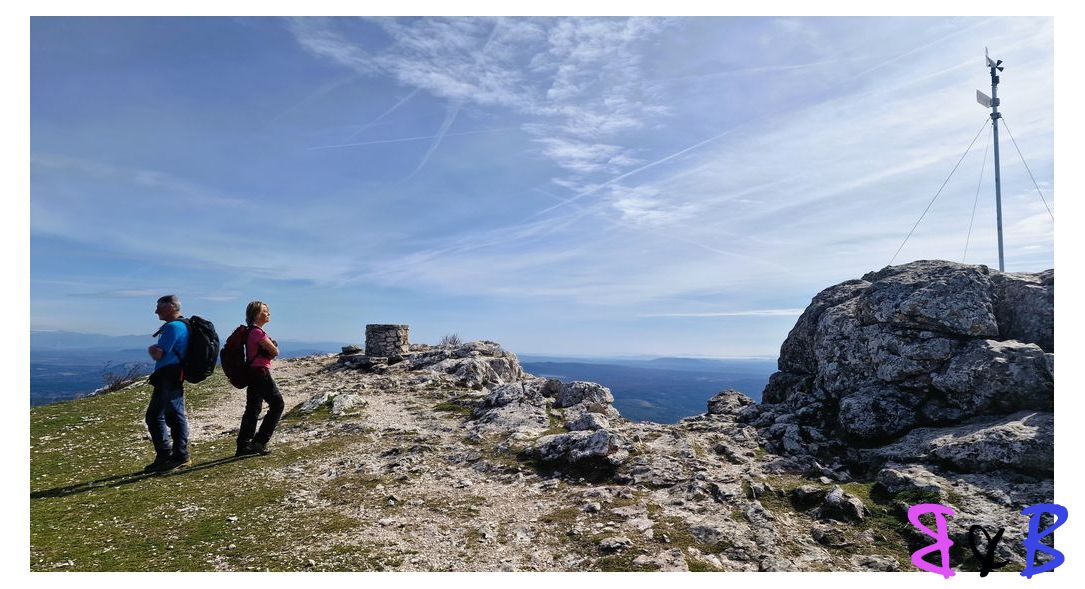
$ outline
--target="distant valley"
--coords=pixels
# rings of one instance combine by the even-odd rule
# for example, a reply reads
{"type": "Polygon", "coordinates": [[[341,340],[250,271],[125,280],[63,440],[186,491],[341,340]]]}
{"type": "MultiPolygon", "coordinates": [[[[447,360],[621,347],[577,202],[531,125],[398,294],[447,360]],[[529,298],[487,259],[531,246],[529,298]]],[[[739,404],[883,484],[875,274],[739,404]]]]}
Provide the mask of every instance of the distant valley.
{"type": "Polygon", "coordinates": [[[721,390],[731,388],[739,391],[758,401],[770,375],[776,371],[776,359],[721,359],[663,358],[644,360],[616,359],[565,359],[541,356],[521,355],[520,359],[524,370],[534,375],[558,378],[562,380],[582,380],[596,382],[609,388],[615,396],[614,405],[624,417],[636,421],[652,421],[660,423],[673,423],[684,417],[705,413],[707,400],[721,390]]]}

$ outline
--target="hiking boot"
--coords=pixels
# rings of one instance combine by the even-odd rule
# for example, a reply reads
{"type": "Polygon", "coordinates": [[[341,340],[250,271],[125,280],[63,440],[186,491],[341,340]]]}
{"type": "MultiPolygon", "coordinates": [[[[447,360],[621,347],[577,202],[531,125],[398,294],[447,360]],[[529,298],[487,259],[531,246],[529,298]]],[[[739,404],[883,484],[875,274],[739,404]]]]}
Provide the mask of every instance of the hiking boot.
{"type": "Polygon", "coordinates": [[[192,461],[190,457],[179,457],[175,456],[170,458],[158,472],[164,472],[192,466],[192,461]]]}
{"type": "Polygon", "coordinates": [[[144,473],[160,472],[166,469],[168,465],[172,463],[173,461],[169,455],[158,455],[152,463],[146,465],[143,470],[144,473]]]}
{"type": "Polygon", "coordinates": [[[249,454],[260,455],[267,455],[273,451],[267,447],[266,443],[263,443],[254,441],[248,444],[245,451],[249,454]]]}
{"type": "Polygon", "coordinates": [[[171,468],[176,469],[181,469],[190,467],[194,464],[190,457],[185,458],[179,458],[175,459],[175,465],[171,468]]]}
{"type": "Polygon", "coordinates": [[[239,445],[238,444],[234,457],[241,457],[251,455],[255,453],[249,450],[250,443],[243,444],[239,445]]]}

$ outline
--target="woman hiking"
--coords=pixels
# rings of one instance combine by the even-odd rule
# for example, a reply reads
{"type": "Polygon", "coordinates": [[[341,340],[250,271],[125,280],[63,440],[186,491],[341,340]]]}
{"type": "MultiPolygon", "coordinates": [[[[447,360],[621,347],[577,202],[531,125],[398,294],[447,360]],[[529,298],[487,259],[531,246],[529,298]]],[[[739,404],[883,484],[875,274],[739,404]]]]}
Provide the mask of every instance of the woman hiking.
{"type": "Polygon", "coordinates": [[[276,343],[269,337],[263,328],[270,320],[270,312],[268,306],[260,301],[251,301],[246,308],[246,322],[249,328],[246,340],[246,359],[249,364],[249,384],[247,388],[247,399],[238,437],[236,456],[256,454],[263,455],[269,454],[268,443],[284,409],[284,401],[271,375],[271,362],[279,353],[276,343]],[[263,401],[269,405],[258,432],[256,426],[263,401]]]}

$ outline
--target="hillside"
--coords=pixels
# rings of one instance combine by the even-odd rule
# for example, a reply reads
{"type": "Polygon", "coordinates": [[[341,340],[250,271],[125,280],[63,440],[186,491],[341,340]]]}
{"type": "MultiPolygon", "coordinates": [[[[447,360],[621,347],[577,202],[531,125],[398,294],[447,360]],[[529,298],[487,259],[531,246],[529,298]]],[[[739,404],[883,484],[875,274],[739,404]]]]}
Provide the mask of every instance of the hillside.
{"type": "Polygon", "coordinates": [[[236,570],[837,571],[913,571],[908,554],[929,541],[906,522],[908,505],[935,500],[955,507],[953,565],[960,570],[978,569],[961,534],[970,523],[1008,528],[997,557],[1010,563],[1000,571],[1020,570],[1024,563],[1022,506],[1052,501],[1051,418],[1053,354],[1026,340],[1044,337],[1047,320],[1028,322],[1006,295],[1014,292],[1041,316],[1054,277],[994,274],[985,268],[945,264],[907,265],[827,289],[816,297],[783,346],[781,372],[774,376],[761,405],[737,391],[723,391],[710,400],[705,413],[669,425],[626,421],[613,406],[611,391],[596,384],[534,377],[523,372],[516,355],[486,341],[445,347],[418,345],[387,359],[355,353],[277,362],[276,376],[290,410],[273,439],[273,455],[233,459],[233,443],[245,396],[218,376],[187,391],[194,467],[160,476],[139,472],[152,456],[142,419],[149,388],[141,384],[111,394],[31,409],[31,570],[236,570]],[[889,392],[913,412],[904,427],[898,405],[880,402],[889,392]],[[904,398],[910,393],[940,411],[924,413],[904,398]],[[952,309],[953,327],[936,325],[941,308],[952,309]],[[952,297],[949,306],[924,305],[934,297],[952,297]],[[866,408],[864,421],[851,418],[856,403],[866,408]],[[944,343],[946,328],[965,331],[944,343]],[[993,402],[1013,389],[1014,399],[993,402]],[[887,306],[912,312],[887,314],[887,306]]]}

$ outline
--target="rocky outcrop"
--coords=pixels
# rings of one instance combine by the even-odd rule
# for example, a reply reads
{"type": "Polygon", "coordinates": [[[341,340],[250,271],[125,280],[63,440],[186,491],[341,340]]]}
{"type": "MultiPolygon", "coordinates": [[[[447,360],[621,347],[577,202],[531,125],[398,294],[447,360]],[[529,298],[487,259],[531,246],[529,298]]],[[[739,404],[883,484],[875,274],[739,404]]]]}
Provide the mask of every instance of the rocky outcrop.
{"type": "MultiPolygon", "coordinates": [[[[936,261],[921,261],[892,267],[827,288],[814,297],[782,345],[778,372],[771,376],[759,404],[747,404],[729,391],[710,401],[710,413],[717,410],[755,428],[769,452],[780,455],[764,465],[767,472],[794,473],[828,484],[834,481],[874,481],[871,496],[901,519],[910,505],[931,501],[951,506],[957,514],[949,520],[949,536],[959,545],[968,546],[970,525],[1005,525],[1007,537],[1024,537],[1027,520],[1020,515],[1023,506],[1053,502],[1053,421],[1054,393],[1053,301],[1054,275],[1052,270],[1032,274],[995,272],[986,267],[936,261]]],[[[793,507],[818,516],[810,536],[820,545],[839,550],[848,544],[845,525],[863,521],[869,508],[838,486],[832,489],[803,485],[788,493],[793,507]]],[[[894,570],[898,564],[878,557],[856,556],[850,565],[862,570],[894,570]]],[[[1001,543],[996,558],[1020,564],[1024,555],[1019,545],[1001,543]]]]}
{"type": "Polygon", "coordinates": [[[1051,476],[1050,462],[1036,456],[1050,449],[1050,418],[1053,407],[1053,270],[1032,274],[995,272],[985,267],[938,261],[922,261],[887,268],[828,288],[815,296],[782,345],[778,368],[764,391],[762,404],[742,408],[737,419],[756,426],[765,438],[768,450],[783,454],[808,454],[828,462],[840,459],[870,470],[903,450],[868,451],[913,436],[956,440],[920,449],[917,442],[901,441],[915,459],[937,460],[940,464],[967,472],[982,472],[1000,468],[1051,476]],[[1002,424],[999,428],[990,424],[1019,411],[1030,411],[1030,426],[1002,424]],[[949,428],[963,425],[971,432],[965,440],[949,428]]]}
{"type": "MultiPolygon", "coordinates": [[[[1053,502],[1053,362],[1051,307],[1053,273],[1001,274],[983,267],[939,262],[919,262],[885,269],[826,289],[815,297],[782,346],[778,372],[771,377],[760,404],[732,389],[709,398],[705,413],[670,424],[628,422],[614,409],[611,391],[597,383],[561,381],[524,374],[515,356],[491,341],[441,346],[411,345],[407,351],[379,359],[346,352],[307,382],[317,393],[301,410],[329,406],[327,432],[372,433],[345,455],[350,459],[313,498],[340,496],[358,473],[381,477],[371,492],[379,508],[388,511],[379,531],[439,570],[471,548],[475,566],[489,570],[723,570],[728,571],[911,570],[906,554],[922,541],[907,524],[907,506],[934,501],[954,508],[948,534],[960,546],[967,546],[969,526],[1005,526],[1007,540],[1026,534],[1023,506],[1053,502]],[[416,549],[420,542],[447,560],[443,562],[416,549]],[[446,537],[450,530],[469,529],[473,529],[463,539],[446,537]]],[[[1003,541],[996,558],[1020,568],[1026,556],[1021,541],[1003,541]]],[[[343,508],[357,518],[358,502],[354,495],[343,498],[343,508]]]]}
{"type": "Polygon", "coordinates": [[[395,374],[420,371],[450,375],[457,386],[480,390],[501,384],[518,382],[526,377],[515,354],[504,350],[495,342],[482,340],[451,346],[433,346],[422,344],[410,345],[406,351],[397,351],[407,346],[400,346],[395,353],[386,357],[344,352],[339,355],[338,362],[342,366],[361,369],[378,374],[395,374]]]}

